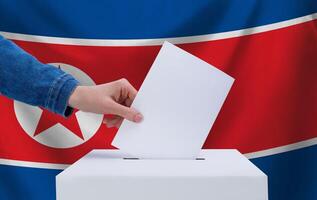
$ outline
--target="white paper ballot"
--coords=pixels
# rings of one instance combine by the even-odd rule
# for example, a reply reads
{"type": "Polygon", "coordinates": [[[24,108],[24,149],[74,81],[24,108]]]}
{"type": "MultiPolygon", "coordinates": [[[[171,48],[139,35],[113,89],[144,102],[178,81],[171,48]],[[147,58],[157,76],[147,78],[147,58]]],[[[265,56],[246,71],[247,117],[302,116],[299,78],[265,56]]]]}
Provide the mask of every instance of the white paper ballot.
{"type": "Polygon", "coordinates": [[[132,105],[143,114],[144,118],[141,123],[135,123],[124,120],[113,141],[112,145],[118,148],[122,151],[139,158],[152,158],[195,159],[199,153],[217,116],[234,81],[233,78],[216,68],[202,60],[179,48],[165,41],[143,83],[132,105]]]}

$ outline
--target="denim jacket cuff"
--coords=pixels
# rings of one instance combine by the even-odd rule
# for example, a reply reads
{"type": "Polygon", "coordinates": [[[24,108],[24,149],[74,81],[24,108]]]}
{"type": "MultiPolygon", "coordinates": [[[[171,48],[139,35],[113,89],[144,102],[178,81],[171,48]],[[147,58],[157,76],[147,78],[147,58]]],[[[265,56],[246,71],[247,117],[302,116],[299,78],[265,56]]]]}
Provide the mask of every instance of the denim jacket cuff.
{"type": "Polygon", "coordinates": [[[55,80],[50,88],[47,101],[46,107],[50,110],[65,117],[67,117],[71,115],[73,110],[74,109],[68,106],[68,101],[70,96],[78,85],[78,81],[75,79],[70,75],[65,73],[55,80]]]}

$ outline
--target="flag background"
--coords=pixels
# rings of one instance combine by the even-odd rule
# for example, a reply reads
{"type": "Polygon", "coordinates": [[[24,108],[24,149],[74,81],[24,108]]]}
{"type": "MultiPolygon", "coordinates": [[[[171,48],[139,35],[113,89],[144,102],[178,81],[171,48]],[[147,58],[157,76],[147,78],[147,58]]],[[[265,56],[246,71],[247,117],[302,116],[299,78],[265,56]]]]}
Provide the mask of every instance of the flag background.
{"type": "MultiPolygon", "coordinates": [[[[169,1],[162,0],[144,1],[116,1],[76,2],[65,0],[62,4],[52,0],[14,1],[0,0],[0,34],[10,39],[44,63],[66,63],[77,67],[86,73],[98,84],[126,77],[136,88],[140,86],[160,47],[164,40],[170,41],[224,71],[236,79],[235,83],[217,119],[203,148],[236,148],[247,156],[255,164],[269,176],[269,196],[271,200],[289,199],[294,200],[317,199],[317,160],[317,91],[317,2],[313,0],[268,0],[222,1],[218,0],[200,1],[179,0],[169,1]]],[[[81,145],[66,149],[50,148],[35,141],[24,132],[15,115],[13,101],[1,96],[0,101],[0,199],[55,199],[55,176],[63,169],[94,148],[109,148],[116,131],[102,126],[92,138],[81,145]]]]}

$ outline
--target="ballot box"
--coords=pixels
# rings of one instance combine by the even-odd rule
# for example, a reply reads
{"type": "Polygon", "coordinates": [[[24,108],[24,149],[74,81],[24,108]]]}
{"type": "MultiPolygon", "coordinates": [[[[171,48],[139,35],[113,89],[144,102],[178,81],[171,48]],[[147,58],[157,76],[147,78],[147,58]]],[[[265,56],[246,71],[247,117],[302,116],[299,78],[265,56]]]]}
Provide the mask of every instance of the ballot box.
{"type": "Polygon", "coordinates": [[[122,153],[118,150],[94,150],[85,156],[62,172],[56,176],[56,191],[58,200],[152,200],[268,200],[268,189],[267,176],[254,165],[246,158],[236,150],[203,150],[197,159],[193,160],[179,159],[138,159],[122,153]]]}

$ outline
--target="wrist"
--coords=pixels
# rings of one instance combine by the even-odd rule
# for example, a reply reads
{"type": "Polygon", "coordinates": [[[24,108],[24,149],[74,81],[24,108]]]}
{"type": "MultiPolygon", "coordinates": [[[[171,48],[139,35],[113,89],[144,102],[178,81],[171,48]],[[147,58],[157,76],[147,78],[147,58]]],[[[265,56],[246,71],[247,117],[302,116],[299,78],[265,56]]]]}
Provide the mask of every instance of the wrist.
{"type": "Polygon", "coordinates": [[[82,98],[84,91],[84,87],[86,86],[77,86],[74,90],[72,94],[71,94],[69,98],[68,105],[73,108],[79,109],[80,102],[82,98]]]}

